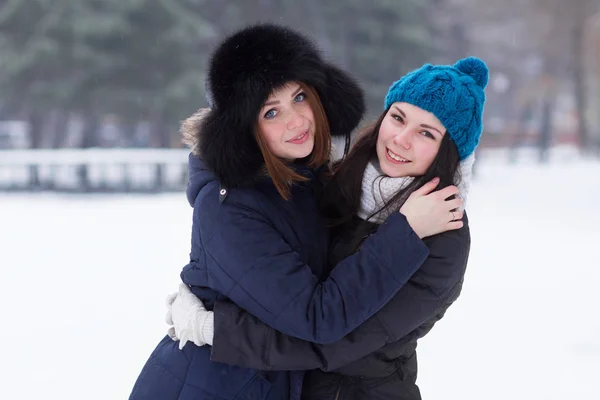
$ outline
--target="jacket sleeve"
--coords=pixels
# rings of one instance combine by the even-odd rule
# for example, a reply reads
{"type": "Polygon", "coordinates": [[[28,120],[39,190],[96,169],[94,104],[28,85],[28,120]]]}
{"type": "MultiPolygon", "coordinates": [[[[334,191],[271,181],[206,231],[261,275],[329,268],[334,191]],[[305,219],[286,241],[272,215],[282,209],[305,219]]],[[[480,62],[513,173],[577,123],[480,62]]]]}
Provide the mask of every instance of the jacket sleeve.
{"type": "Polygon", "coordinates": [[[446,302],[455,300],[450,298],[456,291],[456,287],[462,282],[470,248],[470,238],[467,226],[459,231],[445,233],[429,239],[431,254],[420,269],[380,311],[344,338],[334,343],[324,345],[312,343],[282,334],[232,303],[226,302],[218,302],[215,307],[215,332],[211,358],[213,361],[263,370],[304,370],[320,368],[326,371],[335,370],[372,353],[388,344],[399,340],[434,316],[446,302]]]}
{"type": "Polygon", "coordinates": [[[367,239],[358,253],[344,260],[335,267],[327,280],[320,282],[300,256],[281,236],[260,211],[227,201],[219,206],[204,208],[200,214],[198,224],[201,228],[202,243],[207,269],[209,286],[226,296],[232,301],[270,326],[286,334],[315,343],[330,343],[342,338],[384,306],[407,281],[428,256],[429,250],[413,231],[403,215],[395,213],[380,227],[378,233],[367,239]]]}

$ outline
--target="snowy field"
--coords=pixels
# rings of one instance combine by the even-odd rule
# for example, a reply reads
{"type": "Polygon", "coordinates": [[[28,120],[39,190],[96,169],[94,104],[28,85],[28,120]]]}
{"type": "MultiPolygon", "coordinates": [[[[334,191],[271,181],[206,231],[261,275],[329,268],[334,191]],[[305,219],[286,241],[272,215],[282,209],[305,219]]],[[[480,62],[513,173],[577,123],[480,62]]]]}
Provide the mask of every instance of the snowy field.
{"type": "MultiPolygon", "coordinates": [[[[580,160],[569,150],[553,153],[551,166],[540,167],[524,157],[521,163],[510,167],[497,154],[481,158],[468,202],[472,234],[472,250],[463,295],[420,346],[420,386],[425,400],[458,399],[596,400],[600,398],[600,217],[600,161],[580,160]]],[[[0,399],[31,399],[92,400],[125,399],[148,355],[166,331],[164,297],[177,288],[179,271],[188,258],[191,210],[182,194],[147,196],[93,196],[48,194],[0,194],[0,309],[2,321],[0,332],[0,399]]]]}

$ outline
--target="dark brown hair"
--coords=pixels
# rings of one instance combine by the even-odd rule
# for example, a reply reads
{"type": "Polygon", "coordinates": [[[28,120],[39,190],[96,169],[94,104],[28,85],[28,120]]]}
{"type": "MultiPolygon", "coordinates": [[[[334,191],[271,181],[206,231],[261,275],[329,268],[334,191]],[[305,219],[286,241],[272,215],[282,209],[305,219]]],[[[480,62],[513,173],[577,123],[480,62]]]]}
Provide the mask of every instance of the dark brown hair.
{"type": "MultiPolygon", "coordinates": [[[[298,83],[306,95],[306,99],[313,112],[314,118],[314,146],[311,154],[301,161],[309,166],[314,168],[322,166],[329,158],[331,147],[331,140],[328,120],[317,92],[311,87],[302,83],[298,83]]],[[[293,184],[299,182],[306,181],[308,178],[295,171],[289,163],[276,156],[270,151],[264,138],[256,125],[255,130],[255,137],[262,154],[265,161],[265,172],[272,180],[278,192],[284,199],[288,200],[290,196],[290,189],[293,184]]]]}

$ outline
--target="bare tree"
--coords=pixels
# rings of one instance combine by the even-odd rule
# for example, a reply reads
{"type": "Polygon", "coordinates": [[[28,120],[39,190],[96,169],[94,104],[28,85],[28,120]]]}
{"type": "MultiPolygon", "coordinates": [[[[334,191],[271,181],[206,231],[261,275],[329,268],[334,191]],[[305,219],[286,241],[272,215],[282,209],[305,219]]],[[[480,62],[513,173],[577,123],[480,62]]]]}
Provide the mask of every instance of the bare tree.
{"type": "Polygon", "coordinates": [[[570,88],[579,118],[577,136],[580,146],[585,150],[591,145],[589,113],[584,112],[588,109],[589,100],[586,79],[586,68],[587,50],[585,36],[586,27],[591,19],[599,10],[600,2],[596,0],[506,0],[502,2],[480,2],[476,0],[439,0],[447,8],[454,10],[453,16],[454,20],[462,20],[465,25],[465,32],[469,45],[469,52],[484,57],[490,66],[492,72],[500,70],[509,76],[513,87],[517,88],[514,93],[513,115],[518,115],[525,99],[547,95],[544,82],[551,78],[557,87],[570,88]]]}

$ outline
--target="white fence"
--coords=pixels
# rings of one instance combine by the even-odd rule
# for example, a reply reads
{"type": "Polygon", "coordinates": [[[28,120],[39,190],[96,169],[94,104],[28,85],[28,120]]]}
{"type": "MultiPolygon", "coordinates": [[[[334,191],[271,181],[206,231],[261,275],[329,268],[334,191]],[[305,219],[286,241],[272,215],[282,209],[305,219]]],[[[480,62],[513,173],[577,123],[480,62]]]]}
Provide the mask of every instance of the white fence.
{"type": "Polygon", "coordinates": [[[187,183],[187,162],[189,150],[185,149],[42,149],[38,150],[0,150],[0,190],[59,190],[89,192],[98,191],[102,192],[155,191],[182,190],[187,183]]]}

